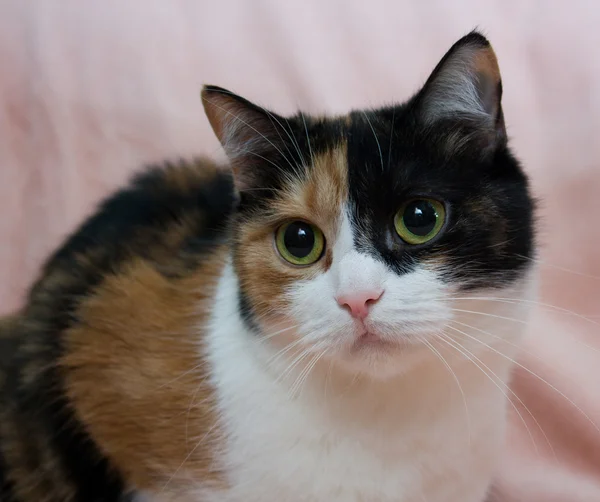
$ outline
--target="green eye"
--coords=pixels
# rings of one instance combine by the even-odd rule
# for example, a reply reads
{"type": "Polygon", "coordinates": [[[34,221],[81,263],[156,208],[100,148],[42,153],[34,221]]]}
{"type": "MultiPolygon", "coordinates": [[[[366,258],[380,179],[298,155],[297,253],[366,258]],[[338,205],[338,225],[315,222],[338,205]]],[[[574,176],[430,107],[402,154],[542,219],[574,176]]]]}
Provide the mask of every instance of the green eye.
{"type": "Polygon", "coordinates": [[[431,240],[439,233],[443,226],[446,217],[444,205],[440,202],[432,199],[422,198],[410,200],[404,204],[395,216],[394,223],[397,234],[407,243],[413,245],[423,244],[431,240]]]}
{"type": "Polygon", "coordinates": [[[315,226],[299,220],[287,223],[281,226],[276,232],[275,241],[277,249],[281,256],[287,261],[292,264],[300,266],[305,266],[313,264],[321,258],[325,245],[324,237],[321,231],[315,226]]]}

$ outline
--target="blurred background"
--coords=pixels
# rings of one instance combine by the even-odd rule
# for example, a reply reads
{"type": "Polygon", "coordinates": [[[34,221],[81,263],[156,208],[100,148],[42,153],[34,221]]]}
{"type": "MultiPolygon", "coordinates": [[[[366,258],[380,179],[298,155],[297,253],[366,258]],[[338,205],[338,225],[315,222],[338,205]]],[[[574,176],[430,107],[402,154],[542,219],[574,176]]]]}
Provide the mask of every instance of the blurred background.
{"type": "Polygon", "coordinates": [[[512,412],[509,445],[496,494],[498,501],[600,502],[600,315],[600,3],[595,1],[371,0],[305,0],[301,1],[253,0],[100,0],[0,0],[0,315],[18,307],[47,253],[91,211],[99,199],[122,183],[144,163],[193,154],[222,155],[203,113],[198,93],[203,82],[220,85],[283,114],[302,108],[306,112],[345,112],[354,107],[376,106],[405,99],[416,91],[451,44],[476,26],[488,36],[497,52],[503,77],[505,117],[512,145],[530,175],[536,196],[540,198],[541,296],[511,391],[517,412],[512,412]]]}

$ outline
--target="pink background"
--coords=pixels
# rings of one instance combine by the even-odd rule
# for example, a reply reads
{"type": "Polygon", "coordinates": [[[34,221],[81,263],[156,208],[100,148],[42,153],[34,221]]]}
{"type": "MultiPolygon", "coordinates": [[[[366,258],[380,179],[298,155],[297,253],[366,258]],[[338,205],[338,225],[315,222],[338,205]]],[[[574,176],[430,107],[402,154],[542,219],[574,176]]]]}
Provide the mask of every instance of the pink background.
{"type": "Polygon", "coordinates": [[[419,2],[372,0],[234,1],[118,0],[88,1],[0,0],[0,312],[16,308],[45,255],[91,210],[99,198],[122,183],[142,162],[195,153],[221,154],[202,111],[198,92],[203,82],[224,86],[285,114],[299,106],[311,112],[341,112],[356,107],[404,99],[422,83],[434,65],[455,40],[476,26],[484,30],[496,49],[504,79],[504,107],[509,133],[542,201],[542,296],[520,364],[513,387],[537,421],[521,408],[531,436],[516,413],[511,417],[510,440],[498,493],[500,501],[600,502],[600,430],[593,423],[600,424],[600,223],[600,55],[600,4],[594,1],[532,1],[432,0],[419,2]]]}

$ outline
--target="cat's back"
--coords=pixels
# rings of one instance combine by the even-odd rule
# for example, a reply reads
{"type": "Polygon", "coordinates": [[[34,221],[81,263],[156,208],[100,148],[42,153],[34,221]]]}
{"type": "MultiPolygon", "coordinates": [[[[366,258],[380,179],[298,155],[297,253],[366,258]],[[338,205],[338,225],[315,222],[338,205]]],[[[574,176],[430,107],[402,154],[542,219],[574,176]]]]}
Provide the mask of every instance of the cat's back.
{"type": "Polygon", "coordinates": [[[232,211],[234,196],[232,180],[228,171],[205,159],[198,159],[148,167],[141,171],[125,186],[108,197],[55,252],[47,261],[38,280],[31,289],[23,315],[30,319],[50,321],[53,330],[62,330],[74,322],[73,309],[109,279],[127,274],[134,267],[146,266],[159,275],[169,279],[185,278],[204,262],[205,258],[225,242],[228,219],[232,211]]]}
{"type": "Polygon", "coordinates": [[[40,278],[32,290],[30,300],[36,300],[40,290],[58,288],[69,275],[83,287],[85,283],[97,282],[105,273],[118,273],[121,266],[134,259],[146,260],[167,274],[183,274],[186,270],[177,270],[177,267],[193,266],[204,252],[209,252],[222,235],[233,205],[233,185],[229,172],[208,160],[199,159],[194,161],[184,161],[148,167],[135,176],[132,181],[103,201],[97,209],[64,243],[47,261],[40,278]]]}
{"type": "MultiPolygon", "coordinates": [[[[198,366],[203,323],[208,316],[212,292],[227,253],[228,224],[234,203],[234,191],[230,173],[209,161],[199,160],[162,165],[144,170],[132,182],[106,199],[47,261],[21,312],[0,321],[0,486],[0,500],[26,502],[33,500],[117,500],[131,483],[142,487],[155,482],[157,473],[174,472],[185,454],[187,437],[205,434],[214,422],[210,409],[211,389],[204,382],[206,369],[198,366]],[[190,420],[186,411],[195,406],[192,397],[204,399],[190,420]]],[[[200,470],[209,464],[209,453],[199,449],[190,460],[200,470]]]]}

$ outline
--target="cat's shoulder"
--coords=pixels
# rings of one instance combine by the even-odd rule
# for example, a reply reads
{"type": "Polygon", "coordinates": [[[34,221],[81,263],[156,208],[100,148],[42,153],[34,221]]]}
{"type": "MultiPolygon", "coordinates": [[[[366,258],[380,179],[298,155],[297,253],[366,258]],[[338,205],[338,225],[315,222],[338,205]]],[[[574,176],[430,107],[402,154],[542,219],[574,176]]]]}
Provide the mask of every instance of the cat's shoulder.
{"type": "MultiPolygon", "coordinates": [[[[68,314],[78,299],[89,296],[92,291],[109,276],[119,275],[132,263],[142,262],[165,277],[182,277],[203,264],[208,256],[226,243],[228,222],[234,206],[235,194],[232,178],[228,169],[204,158],[148,166],[139,171],[127,184],[104,199],[95,210],[62,244],[47,260],[37,281],[31,289],[28,301],[30,310],[40,307],[56,321],[58,313],[68,314]]],[[[66,318],[55,328],[63,329],[70,319],[66,318]]]]}

